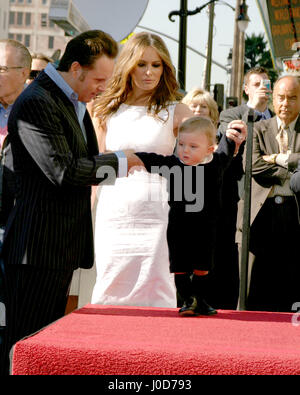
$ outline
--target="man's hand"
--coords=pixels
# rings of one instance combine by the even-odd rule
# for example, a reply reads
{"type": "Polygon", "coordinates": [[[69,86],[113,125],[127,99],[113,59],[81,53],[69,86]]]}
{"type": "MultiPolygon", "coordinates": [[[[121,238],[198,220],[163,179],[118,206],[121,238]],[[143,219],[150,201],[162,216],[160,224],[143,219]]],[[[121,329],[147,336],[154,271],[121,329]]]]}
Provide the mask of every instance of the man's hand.
{"type": "Polygon", "coordinates": [[[288,166],[288,159],[291,152],[289,149],[288,152],[285,154],[280,153],[276,154],[264,155],[262,157],[265,161],[271,164],[276,164],[282,167],[287,168],[288,166]]]}
{"type": "Polygon", "coordinates": [[[263,161],[264,160],[269,163],[271,164],[275,164],[276,162],[276,158],[278,154],[272,154],[268,155],[263,155],[262,159],[263,157],[263,161]]]}
{"type": "Polygon", "coordinates": [[[261,85],[255,90],[251,102],[251,107],[252,107],[259,110],[261,106],[266,106],[267,103],[269,99],[269,95],[272,91],[267,89],[265,86],[261,85]]]}
{"type": "Polygon", "coordinates": [[[235,153],[236,155],[238,151],[241,144],[246,140],[247,134],[247,127],[245,123],[241,120],[234,120],[229,123],[226,132],[226,136],[230,139],[234,141],[236,145],[235,153]]]}
{"type": "Polygon", "coordinates": [[[126,149],[128,150],[123,150],[123,151],[127,158],[128,168],[128,174],[132,172],[134,170],[138,170],[141,168],[145,168],[144,164],[139,157],[134,154],[134,150],[130,149],[126,149]]]}

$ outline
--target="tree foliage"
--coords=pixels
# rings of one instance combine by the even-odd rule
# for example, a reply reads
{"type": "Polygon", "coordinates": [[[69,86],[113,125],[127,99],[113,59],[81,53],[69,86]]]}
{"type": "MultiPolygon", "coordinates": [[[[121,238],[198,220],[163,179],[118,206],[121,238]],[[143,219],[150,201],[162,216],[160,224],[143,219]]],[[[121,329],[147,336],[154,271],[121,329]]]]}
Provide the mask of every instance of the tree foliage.
{"type": "Polygon", "coordinates": [[[267,47],[267,43],[262,33],[255,35],[254,33],[250,36],[246,35],[245,42],[245,53],[244,74],[251,68],[258,66],[266,68],[270,77],[273,86],[274,83],[278,76],[278,71],[274,68],[270,52],[267,47]]]}

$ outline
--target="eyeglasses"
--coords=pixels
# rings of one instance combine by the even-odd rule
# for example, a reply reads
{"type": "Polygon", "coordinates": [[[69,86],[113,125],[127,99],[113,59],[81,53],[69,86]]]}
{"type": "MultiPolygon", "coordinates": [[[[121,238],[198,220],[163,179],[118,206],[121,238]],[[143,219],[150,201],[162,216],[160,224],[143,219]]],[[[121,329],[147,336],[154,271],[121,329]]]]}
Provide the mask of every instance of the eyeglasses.
{"type": "Polygon", "coordinates": [[[6,73],[11,69],[20,69],[25,67],[21,66],[0,66],[0,72],[1,74],[6,73]]]}
{"type": "Polygon", "coordinates": [[[33,79],[32,80],[34,79],[40,74],[41,70],[31,70],[29,75],[29,79],[33,79]]]}

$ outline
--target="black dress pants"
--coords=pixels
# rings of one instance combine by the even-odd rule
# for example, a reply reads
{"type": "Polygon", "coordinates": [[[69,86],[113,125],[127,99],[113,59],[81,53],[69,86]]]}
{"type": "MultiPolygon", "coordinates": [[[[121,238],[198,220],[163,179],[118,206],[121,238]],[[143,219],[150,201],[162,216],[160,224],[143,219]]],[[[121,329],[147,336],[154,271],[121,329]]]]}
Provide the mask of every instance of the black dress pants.
{"type": "Polygon", "coordinates": [[[4,340],[4,336],[6,328],[5,302],[4,289],[4,267],[2,259],[0,257],[0,362],[1,360],[1,356],[4,352],[3,348],[4,340]]]}
{"type": "Polygon", "coordinates": [[[4,349],[1,361],[0,369],[2,369],[1,374],[6,375],[9,371],[9,353],[13,345],[21,339],[43,328],[64,315],[68,295],[74,269],[65,271],[51,270],[47,268],[43,269],[28,265],[4,265],[5,275],[6,324],[7,323],[4,340],[4,349]]]}
{"type": "Polygon", "coordinates": [[[299,251],[300,233],[296,199],[292,196],[283,199],[282,204],[277,204],[274,198],[268,198],[262,207],[251,227],[250,240],[250,250],[255,256],[253,264],[247,307],[250,310],[291,312],[293,303],[300,302],[300,289],[299,285],[300,265],[300,255],[299,251]]]}

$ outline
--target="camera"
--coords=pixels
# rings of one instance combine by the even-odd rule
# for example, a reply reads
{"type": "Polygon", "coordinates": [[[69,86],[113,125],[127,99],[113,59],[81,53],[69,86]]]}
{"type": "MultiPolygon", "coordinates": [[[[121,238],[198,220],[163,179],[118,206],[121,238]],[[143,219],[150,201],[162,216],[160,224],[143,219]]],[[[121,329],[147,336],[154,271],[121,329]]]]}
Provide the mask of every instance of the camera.
{"type": "Polygon", "coordinates": [[[266,87],[268,91],[271,91],[271,84],[270,80],[266,79],[262,79],[264,80],[261,80],[261,86],[262,86],[266,87]]]}

